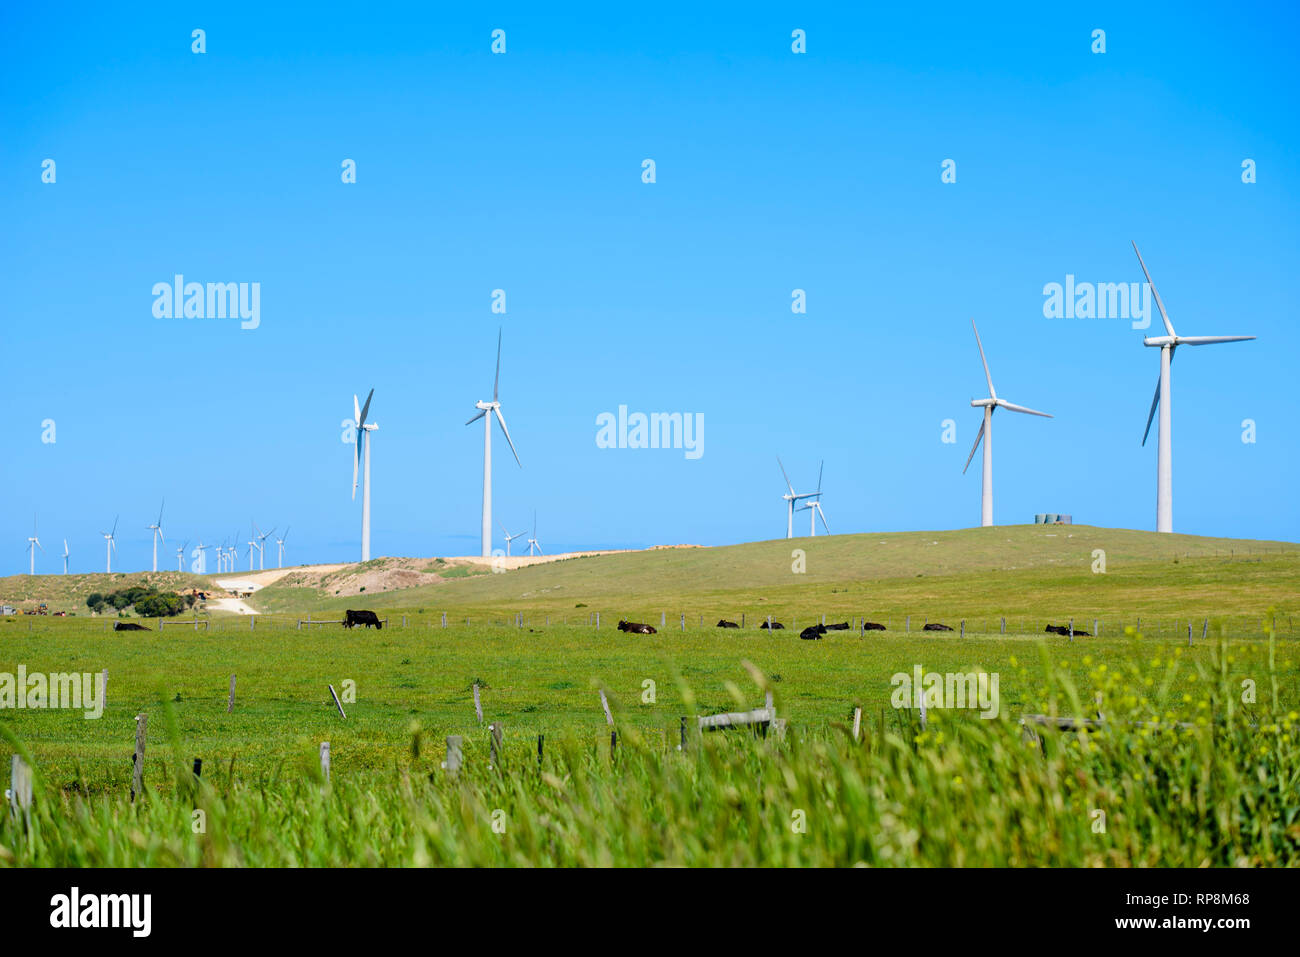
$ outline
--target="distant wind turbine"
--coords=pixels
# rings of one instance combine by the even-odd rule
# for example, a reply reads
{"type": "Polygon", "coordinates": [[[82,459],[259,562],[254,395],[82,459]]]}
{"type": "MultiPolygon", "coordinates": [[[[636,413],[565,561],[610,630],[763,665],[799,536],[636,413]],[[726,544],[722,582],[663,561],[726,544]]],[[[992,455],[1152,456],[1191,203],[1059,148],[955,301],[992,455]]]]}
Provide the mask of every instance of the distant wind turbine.
{"type": "Polygon", "coordinates": [[[1177,345],[1195,346],[1253,340],[1256,336],[1177,336],[1165,308],[1134,241],[1134,249],[1161,316],[1167,335],[1143,338],[1144,346],[1161,348],[1160,373],[1142,442],[1144,446],[1156,411],[1159,406],[1157,484],[1157,532],[1172,533],[1172,451],[1171,364],[1177,345]]]}
{"type": "MultiPolygon", "coordinates": [[[[259,557],[259,570],[264,570],[264,552],[265,542],[267,538],[274,534],[275,528],[273,527],[269,532],[263,533],[257,532],[259,557]]],[[[256,526],[254,528],[256,532],[256,526]]]]}
{"type": "Polygon", "coordinates": [[[63,559],[64,567],[63,574],[68,575],[68,566],[69,550],[67,541],[65,537],[64,542],[64,548],[63,559]]]}
{"type": "Polygon", "coordinates": [[[276,539],[276,542],[278,550],[278,567],[283,568],[284,543],[287,538],[289,527],[286,527],[285,532],[281,538],[276,539]]]}
{"type": "Polygon", "coordinates": [[[354,393],[354,411],[356,426],[356,454],[354,458],[354,470],[352,490],[352,497],[355,501],[357,487],[358,469],[364,451],[362,522],[361,562],[367,562],[370,557],[370,474],[370,441],[367,434],[378,428],[377,424],[365,422],[374,391],[372,387],[363,407],[359,404],[358,398],[354,393]]]}
{"type": "Polygon", "coordinates": [[[820,494],[820,479],[821,471],[819,466],[819,479],[818,492],[797,494],[795,493],[779,456],[778,457],[778,464],[786,481],[788,490],[782,497],[787,503],[787,538],[793,538],[793,517],[796,503],[806,498],[814,498],[820,494]]]}
{"type": "Polygon", "coordinates": [[[471,424],[481,418],[485,419],[483,501],[481,531],[481,549],[483,557],[489,557],[491,552],[491,450],[492,416],[495,415],[511,448],[517,463],[522,467],[501,412],[501,404],[499,400],[499,381],[501,346],[501,331],[499,330],[497,359],[494,383],[493,398],[491,402],[477,401],[474,407],[481,410],[465,424],[471,424]]]}
{"type": "Polygon", "coordinates": [[[188,545],[188,539],[183,545],[178,547],[177,553],[178,561],[178,572],[183,572],[183,558],[185,550],[188,545]]]}
{"type": "Polygon", "coordinates": [[[28,538],[28,547],[30,555],[30,565],[29,574],[34,576],[34,559],[35,549],[40,548],[42,552],[45,552],[37,536],[37,531],[36,520],[34,517],[34,535],[28,538]]]}
{"type": "Polygon", "coordinates": [[[112,529],[109,533],[101,533],[106,540],[106,573],[111,573],[111,560],[112,554],[115,549],[115,532],[118,521],[118,516],[115,516],[115,520],[112,529]]]}
{"type": "Polygon", "coordinates": [[[533,535],[527,541],[529,550],[528,554],[531,556],[535,554],[542,554],[541,546],[536,537],[536,511],[534,517],[533,535]]]}
{"type": "Polygon", "coordinates": [[[527,533],[520,533],[513,535],[509,534],[504,525],[499,522],[499,526],[502,529],[506,545],[506,554],[509,558],[511,554],[511,542],[515,539],[521,537],[527,533]]]}
{"type": "Polygon", "coordinates": [[[157,550],[158,542],[163,539],[161,524],[161,519],[165,502],[165,498],[160,506],[160,512],[157,521],[148,527],[153,533],[153,552],[152,571],[156,573],[158,569],[157,560],[157,550]]]}
{"type": "Polygon", "coordinates": [[[983,407],[983,420],[963,470],[964,475],[975,453],[983,440],[983,464],[981,506],[981,526],[993,526],[993,496],[991,419],[996,408],[1003,407],[1010,411],[1051,418],[1049,414],[1010,403],[997,397],[977,329],[972,318],[972,324],[988,385],[989,395],[986,399],[971,400],[971,407],[983,407]]]}

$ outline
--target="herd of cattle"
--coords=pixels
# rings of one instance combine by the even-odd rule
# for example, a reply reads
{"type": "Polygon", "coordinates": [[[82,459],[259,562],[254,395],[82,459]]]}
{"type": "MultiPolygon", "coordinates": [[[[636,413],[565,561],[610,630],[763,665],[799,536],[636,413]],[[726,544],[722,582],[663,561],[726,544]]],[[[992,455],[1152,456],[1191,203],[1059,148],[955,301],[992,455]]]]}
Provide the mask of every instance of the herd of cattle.
{"type": "MultiPolygon", "coordinates": [[[[834,624],[817,624],[804,629],[799,633],[802,640],[816,640],[822,638],[828,631],[844,631],[852,629],[848,622],[834,624]]],[[[657,633],[657,629],[648,624],[621,619],[617,626],[619,630],[627,633],[648,635],[657,633]]],[[[1090,636],[1087,631],[1073,629],[1072,625],[1056,625],[1048,624],[1044,632],[1066,636],[1090,636]]],[[[921,630],[932,632],[951,632],[955,630],[950,626],[935,622],[927,622],[921,630]]],[[[876,622],[864,621],[861,626],[863,631],[886,631],[886,626],[876,622]]],[[[786,628],[783,624],[774,620],[763,620],[758,628],[775,630],[786,628]]],[[[718,628],[741,628],[736,622],[721,618],[717,623],[718,628]]]]}

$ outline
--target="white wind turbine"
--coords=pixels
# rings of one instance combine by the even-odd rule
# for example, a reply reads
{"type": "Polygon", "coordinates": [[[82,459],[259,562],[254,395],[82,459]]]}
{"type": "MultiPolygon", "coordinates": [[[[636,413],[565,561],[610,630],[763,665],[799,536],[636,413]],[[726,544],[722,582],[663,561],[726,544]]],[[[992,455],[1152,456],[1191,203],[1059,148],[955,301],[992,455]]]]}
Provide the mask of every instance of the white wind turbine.
{"type": "Polygon", "coordinates": [[[356,455],[354,459],[354,470],[352,492],[353,501],[356,496],[358,473],[358,466],[361,460],[364,449],[361,561],[366,562],[370,557],[370,442],[366,434],[378,428],[377,423],[367,423],[366,418],[374,391],[372,387],[364,405],[359,405],[358,398],[354,393],[354,413],[356,425],[356,455]]]}
{"type": "Polygon", "coordinates": [[[796,494],[785,470],[783,464],[778,455],[778,464],[787,483],[788,493],[783,494],[782,498],[787,502],[788,511],[787,520],[787,538],[793,538],[793,514],[795,510],[795,503],[804,499],[817,497],[820,493],[820,478],[821,472],[819,466],[819,483],[817,492],[796,494]]]}
{"type": "Polygon", "coordinates": [[[820,516],[823,526],[828,534],[830,534],[822,509],[819,497],[821,492],[822,469],[819,467],[819,478],[817,492],[812,494],[816,496],[798,509],[800,510],[810,510],[810,537],[815,537],[815,527],[816,519],[820,516]]]}
{"type": "Polygon", "coordinates": [[[1142,442],[1144,446],[1158,406],[1159,406],[1156,531],[1172,533],[1172,426],[1170,369],[1175,349],[1179,345],[1195,346],[1253,340],[1256,336],[1177,336],[1134,240],[1134,249],[1161,316],[1167,335],[1143,338],[1144,346],[1161,348],[1160,373],[1142,442]]]}
{"type": "Polygon", "coordinates": [[[536,537],[536,512],[534,512],[534,519],[533,534],[527,541],[529,550],[528,554],[531,556],[535,554],[542,554],[541,546],[536,537]]]}
{"type": "Polygon", "coordinates": [[[971,400],[971,407],[983,407],[983,420],[963,470],[964,475],[975,453],[983,440],[983,456],[981,506],[981,526],[993,526],[993,497],[991,424],[993,412],[1000,407],[1016,412],[1051,418],[1051,415],[1011,403],[997,397],[977,329],[972,318],[972,324],[988,385],[989,395],[986,399],[971,400]]]}
{"type": "Polygon", "coordinates": [[[281,538],[276,539],[276,543],[278,551],[278,567],[283,568],[284,543],[287,538],[289,527],[286,527],[286,531],[281,538]]]}
{"type": "Polygon", "coordinates": [[[255,534],[256,536],[256,527],[254,526],[250,535],[250,539],[247,543],[248,547],[248,559],[249,565],[248,570],[253,572],[253,553],[256,547],[255,534]]]}
{"type": "Polygon", "coordinates": [[[67,540],[64,538],[64,546],[63,561],[64,565],[63,574],[68,575],[68,560],[70,552],[69,551],[67,540]]]}
{"type": "Polygon", "coordinates": [[[40,548],[43,552],[44,550],[37,536],[36,520],[34,517],[34,531],[33,535],[27,539],[29,544],[28,548],[30,555],[30,565],[29,574],[34,575],[34,556],[36,548],[40,548]]]}
{"type": "Polygon", "coordinates": [[[527,533],[520,533],[512,535],[508,532],[503,524],[499,522],[499,525],[502,529],[506,545],[506,554],[509,558],[511,554],[511,542],[516,539],[526,534],[527,533]]]}
{"type": "Polygon", "coordinates": [[[178,568],[178,572],[183,572],[183,558],[185,550],[188,545],[188,540],[182,545],[177,548],[178,568]]]}
{"type": "Polygon", "coordinates": [[[474,407],[481,410],[465,424],[471,424],[481,418],[485,419],[483,500],[481,532],[482,557],[489,557],[491,552],[491,450],[492,414],[498,420],[518,465],[522,467],[512,441],[500,409],[499,394],[499,380],[501,345],[501,331],[499,330],[497,359],[492,402],[477,401],[474,407]]]}
{"type": "Polygon", "coordinates": [[[101,533],[106,540],[106,573],[111,573],[111,560],[112,554],[115,549],[115,532],[118,521],[118,517],[115,516],[115,521],[111,531],[108,533],[101,533]]]}
{"type": "MultiPolygon", "coordinates": [[[[274,527],[269,532],[263,533],[257,532],[259,557],[259,570],[264,570],[264,552],[265,542],[267,538],[274,534],[275,529],[274,527]]],[[[255,524],[254,528],[256,532],[255,524]]]]}
{"type": "Polygon", "coordinates": [[[153,552],[152,571],[156,573],[158,569],[157,560],[157,548],[159,540],[163,540],[161,524],[161,519],[165,502],[165,498],[160,506],[160,512],[157,521],[147,527],[153,532],[153,552]]]}
{"type": "MultiPolygon", "coordinates": [[[[203,543],[201,538],[196,548],[196,550],[200,557],[200,567],[205,573],[207,570],[206,562],[207,560],[206,551],[211,548],[214,546],[208,546],[203,543]]],[[[219,567],[217,571],[221,571],[219,567]]]]}

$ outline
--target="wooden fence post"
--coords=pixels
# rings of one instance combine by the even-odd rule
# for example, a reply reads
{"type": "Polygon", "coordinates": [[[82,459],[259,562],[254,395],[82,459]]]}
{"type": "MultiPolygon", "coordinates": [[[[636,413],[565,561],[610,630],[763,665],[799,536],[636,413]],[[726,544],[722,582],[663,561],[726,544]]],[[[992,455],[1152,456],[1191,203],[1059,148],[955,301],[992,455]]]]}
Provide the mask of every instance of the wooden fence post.
{"type": "Polygon", "coordinates": [[[684,612],[681,616],[680,624],[680,628],[683,633],[685,629],[684,618],[684,612]]]}
{"type": "Polygon", "coordinates": [[[960,637],[964,639],[965,627],[965,619],[962,619],[960,626],[960,637]]]}
{"type": "Polygon", "coordinates": [[[666,612],[661,611],[661,622],[660,629],[664,628],[666,624],[666,612]]]}
{"type": "Polygon", "coordinates": [[[1001,634],[1005,635],[1006,631],[1006,621],[1005,616],[1001,616],[1000,628],[1001,634]]]}
{"type": "Polygon", "coordinates": [[[1072,617],[1069,622],[1069,639],[1072,643],[1074,636],[1074,623],[1072,617]]]}
{"type": "Polygon", "coordinates": [[[15,753],[11,762],[11,777],[10,800],[11,807],[15,814],[21,814],[27,826],[30,827],[30,811],[32,800],[32,775],[31,768],[15,753]]]}
{"type": "Polygon", "coordinates": [[[612,727],[614,723],[608,703],[606,694],[604,690],[600,690],[599,695],[601,703],[606,719],[608,725],[612,727]]]}
{"type": "Polygon", "coordinates": [[[861,706],[854,707],[852,731],[852,737],[855,742],[859,741],[862,711],[861,706]]]}
{"type": "Polygon", "coordinates": [[[474,705],[477,719],[480,724],[483,722],[483,714],[481,704],[478,684],[474,683],[472,687],[474,705]]]}
{"type": "Polygon", "coordinates": [[[106,668],[102,670],[101,679],[101,706],[105,708],[107,707],[107,695],[108,669],[106,668]]]}
{"type": "Polygon", "coordinates": [[[136,795],[143,793],[143,767],[145,755],[147,727],[147,714],[137,714],[136,719],[136,730],[135,749],[133,757],[133,774],[131,792],[131,800],[134,801],[136,795]]]}
{"type": "Polygon", "coordinates": [[[905,633],[910,633],[910,615],[907,615],[905,619],[905,633]]]}
{"type": "Polygon", "coordinates": [[[236,685],[236,675],[232,674],[230,679],[227,714],[232,713],[235,701],[236,685]]]}
{"type": "Polygon", "coordinates": [[[323,741],[320,745],[319,753],[321,770],[326,784],[330,782],[331,761],[330,744],[328,741],[323,741]]]}
{"type": "Polygon", "coordinates": [[[502,743],[502,730],[499,722],[495,722],[489,726],[490,759],[489,770],[499,766],[502,743]]]}
{"type": "Polygon", "coordinates": [[[685,751],[687,746],[687,717],[683,716],[680,719],[680,742],[678,750],[685,751]]]}
{"type": "Polygon", "coordinates": [[[447,626],[447,616],[445,611],[441,613],[441,627],[446,628],[447,626]]]}
{"type": "Polygon", "coordinates": [[[446,737],[446,759],[442,765],[448,772],[455,773],[460,769],[462,761],[462,738],[459,734],[446,737]]]}

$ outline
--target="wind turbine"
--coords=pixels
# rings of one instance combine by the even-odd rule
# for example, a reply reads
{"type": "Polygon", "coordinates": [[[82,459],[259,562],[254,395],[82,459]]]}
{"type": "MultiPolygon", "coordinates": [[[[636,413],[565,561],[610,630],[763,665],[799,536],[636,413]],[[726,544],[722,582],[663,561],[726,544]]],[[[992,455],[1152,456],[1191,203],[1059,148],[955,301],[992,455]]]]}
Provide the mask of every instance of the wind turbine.
{"type": "Polygon", "coordinates": [[[528,554],[531,556],[535,554],[543,554],[540,545],[536,538],[536,511],[534,517],[533,535],[527,541],[529,550],[528,554]]]}
{"type": "Polygon", "coordinates": [[[284,543],[287,537],[290,528],[286,526],[286,530],[282,537],[276,540],[278,551],[278,567],[283,568],[283,561],[284,543]]]}
{"type": "Polygon", "coordinates": [[[474,407],[481,410],[465,424],[471,424],[481,418],[485,419],[483,500],[481,534],[482,557],[489,557],[491,552],[491,450],[492,412],[499,422],[518,464],[522,467],[500,410],[499,393],[499,380],[501,345],[501,330],[499,330],[497,359],[492,402],[477,401],[474,407]]]}
{"type": "Polygon", "coordinates": [[[522,537],[525,533],[520,533],[513,535],[509,534],[503,524],[499,522],[499,525],[502,529],[506,545],[506,554],[509,558],[511,554],[511,542],[518,537],[522,537]]]}
{"type": "Polygon", "coordinates": [[[264,570],[264,548],[266,539],[274,533],[275,529],[274,527],[269,532],[257,534],[258,540],[259,562],[259,570],[264,570]]]}
{"type": "Polygon", "coordinates": [[[254,524],[250,539],[247,543],[248,545],[248,550],[249,572],[253,571],[253,552],[256,546],[254,538],[256,534],[256,528],[254,524]]]}
{"type": "Polygon", "coordinates": [[[793,515],[795,508],[795,503],[806,498],[814,498],[820,494],[820,481],[821,471],[819,466],[819,479],[818,492],[811,493],[796,494],[785,470],[783,464],[778,455],[778,464],[787,483],[788,493],[783,494],[782,498],[787,502],[788,509],[787,526],[787,538],[793,538],[793,515]]]}
{"type": "MultiPolygon", "coordinates": [[[[195,549],[200,553],[201,561],[201,567],[205,573],[206,571],[206,551],[213,546],[204,545],[201,538],[195,549]]],[[[221,571],[219,567],[217,571],[221,571]]]]}
{"type": "Polygon", "coordinates": [[[29,543],[28,547],[30,555],[30,565],[29,574],[34,576],[34,557],[35,549],[39,548],[44,551],[43,546],[41,545],[37,536],[36,520],[34,517],[34,535],[28,538],[29,543]]]}
{"type": "Polygon", "coordinates": [[[112,554],[115,549],[115,532],[119,517],[115,516],[115,521],[111,532],[107,533],[101,533],[106,540],[106,573],[111,573],[111,560],[112,554]]]}
{"type": "Polygon", "coordinates": [[[68,575],[68,564],[69,552],[67,540],[64,538],[64,545],[65,547],[63,555],[64,569],[63,574],[68,575]]]}
{"type": "Polygon", "coordinates": [[[1172,424],[1170,371],[1175,349],[1179,345],[1195,346],[1253,340],[1256,336],[1177,336],[1134,240],[1134,249],[1161,316],[1167,335],[1143,338],[1144,346],[1161,348],[1160,373],[1142,442],[1144,447],[1156,411],[1159,406],[1157,485],[1157,532],[1172,532],[1172,424]]]}
{"type": "Polygon", "coordinates": [[[354,413],[356,425],[356,455],[354,459],[354,470],[352,492],[352,497],[355,501],[357,487],[358,467],[362,457],[362,449],[364,444],[364,456],[361,561],[366,562],[370,557],[370,443],[366,434],[378,428],[377,423],[367,423],[365,419],[369,409],[374,390],[372,387],[363,407],[358,402],[358,398],[354,393],[354,413]]]}
{"type": "Polygon", "coordinates": [[[188,545],[188,539],[183,545],[178,547],[177,553],[178,561],[178,572],[183,572],[183,557],[185,550],[188,545]]]}
{"type": "Polygon", "coordinates": [[[157,549],[158,543],[162,538],[161,520],[165,498],[160,508],[158,520],[147,528],[153,531],[153,552],[152,571],[156,573],[158,569],[157,562],[157,549]]]}
{"type": "Polygon", "coordinates": [[[800,507],[800,510],[810,510],[810,536],[815,536],[815,522],[817,517],[820,516],[823,526],[828,534],[830,534],[819,500],[815,499],[800,507]]]}
{"type": "Polygon", "coordinates": [[[991,419],[996,408],[1003,407],[1011,411],[1051,418],[1051,415],[1011,403],[997,397],[977,329],[972,318],[972,324],[988,385],[989,395],[986,399],[971,400],[971,407],[983,407],[983,420],[963,470],[964,475],[976,450],[983,440],[982,488],[981,499],[981,526],[993,526],[993,500],[991,419]]]}

